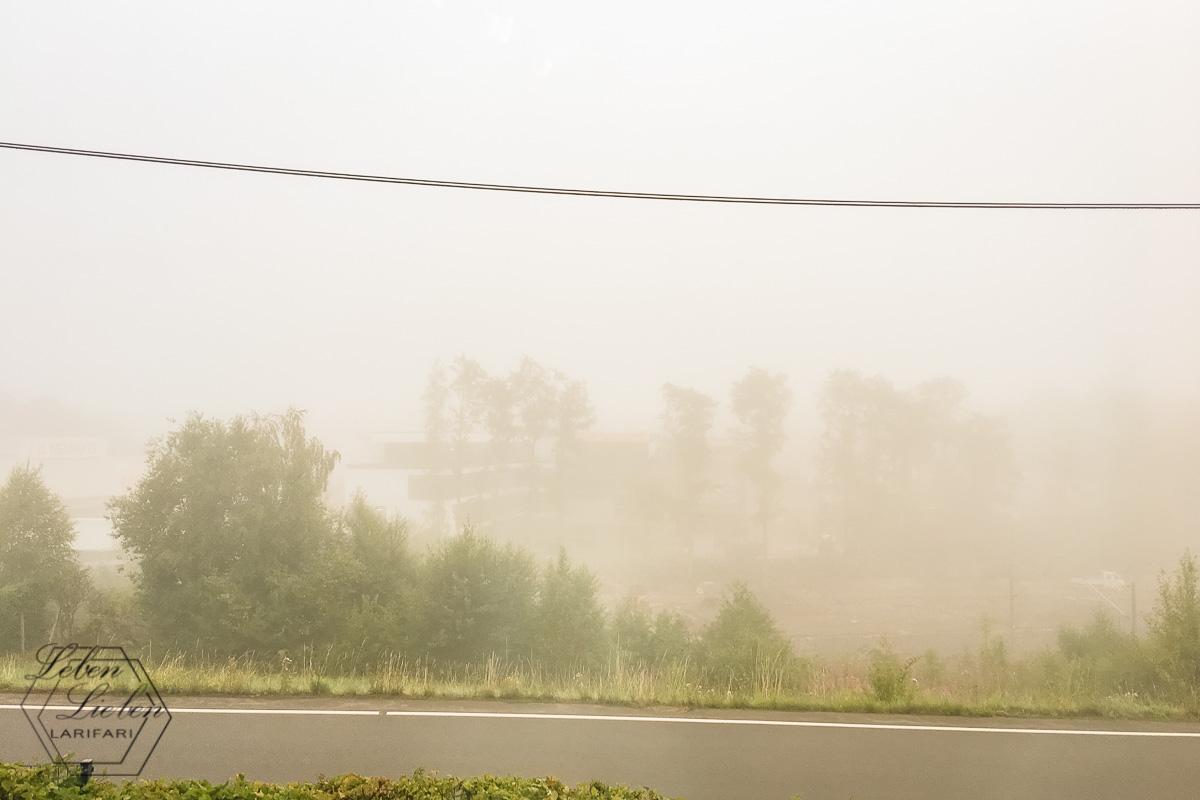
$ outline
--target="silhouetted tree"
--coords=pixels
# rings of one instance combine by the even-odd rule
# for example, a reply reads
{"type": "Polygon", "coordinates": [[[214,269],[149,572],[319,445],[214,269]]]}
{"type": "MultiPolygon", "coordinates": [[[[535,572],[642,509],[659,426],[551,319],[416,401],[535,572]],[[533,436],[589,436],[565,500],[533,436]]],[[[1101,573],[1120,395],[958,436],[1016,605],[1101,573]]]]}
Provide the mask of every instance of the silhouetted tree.
{"type": "Polygon", "coordinates": [[[517,368],[511,374],[509,379],[513,398],[518,437],[525,445],[527,462],[535,462],[537,445],[547,435],[553,420],[556,398],[556,392],[551,373],[528,356],[522,358],[517,368]]]}
{"type": "Polygon", "coordinates": [[[740,465],[746,477],[755,488],[756,502],[753,519],[760,527],[762,539],[761,548],[766,555],[768,526],[777,513],[780,480],[773,463],[785,442],[784,423],[791,404],[791,393],[784,375],[770,373],[760,368],[753,368],[734,385],[731,394],[733,412],[740,424],[741,454],[740,465]]]}
{"type": "MultiPolygon", "coordinates": [[[[482,425],[486,415],[486,394],[489,378],[482,366],[475,360],[460,356],[451,364],[449,380],[448,412],[454,481],[454,496],[456,501],[460,501],[469,493],[464,480],[465,469],[470,466],[472,438],[482,425]]],[[[465,522],[456,516],[456,525],[465,522]]]]}
{"type": "Polygon", "coordinates": [[[236,417],[227,423],[196,415],[149,448],[146,474],[130,492],[109,502],[110,514],[118,541],[139,563],[135,581],[155,641],[227,652],[266,648],[281,649],[317,638],[322,616],[330,611],[321,593],[322,566],[333,527],[321,497],[338,456],[305,433],[302,412],[291,411],[281,416],[236,417]]]}
{"type": "Polygon", "coordinates": [[[555,454],[558,489],[557,495],[560,505],[564,500],[577,458],[581,434],[595,423],[595,415],[584,383],[557,372],[555,378],[557,388],[556,411],[554,421],[555,454]]]}
{"type": "Polygon", "coordinates": [[[597,597],[598,587],[596,579],[584,566],[572,566],[564,550],[560,549],[558,558],[542,572],[534,614],[534,654],[547,667],[560,669],[593,666],[602,659],[605,637],[605,615],[597,597]]]}
{"type": "Polygon", "coordinates": [[[662,665],[669,662],[683,663],[688,656],[691,646],[691,634],[685,621],[677,612],[662,611],[652,616],[635,598],[626,598],[613,614],[612,631],[613,643],[619,650],[623,659],[628,659],[641,666],[662,665]]]}
{"type": "Polygon", "coordinates": [[[509,383],[513,407],[516,440],[521,444],[522,460],[525,464],[524,483],[532,506],[542,489],[542,476],[537,464],[539,443],[548,436],[554,419],[557,396],[551,372],[527,356],[522,358],[516,369],[509,374],[509,383]]]}
{"type": "Polygon", "coordinates": [[[512,447],[519,433],[514,416],[515,394],[513,385],[509,377],[492,377],[487,380],[483,387],[484,399],[484,424],[489,436],[492,462],[494,467],[506,467],[513,457],[512,447]]]}
{"type": "Polygon", "coordinates": [[[441,543],[429,557],[423,571],[421,607],[424,654],[445,662],[465,662],[494,655],[525,655],[531,643],[531,623],[537,586],[537,573],[529,553],[511,546],[502,547],[467,526],[461,533],[441,543]]]}
{"type": "Polygon", "coordinates": [[[717,617],[705,627],[701,635],[700,642],[703,663],[715,680],[744,688],[752,687],[756,680],[763,679],[772,674],[790,670],[795,658],[790,641],[779,630],[770,614],[743,583],[734,583],[723,598],[717,617]]]}
{"type": "Polygon", "coordinates": [[[816,462],[823,529],[861,560],[871,557],[877,564],[919,563],[927,567],[972,553],[977,563],[1008,564],[1009,505],[1015,482],[1015,469],[1005,430],[998,421],[973,413],[966,407],[964,387],[951,380],[930,381],[909,392],[899,391],[883,378],[867,378],[853,372],[841,371],[831,374],[821,394],[822,439],[816,462]]]}
{"type": "Polygon", "coordinates": [[[407,548],[407,525],[398,518],[390,518],[371,508],[362,495],[357,495],[338,517],[333,535],[324,546],[319,587],[323,609],[316,643],[339,644],[358,649],[370,648],[375,651],[406,651],[413,647],[416,635],[416,581],[418,564],[407,548]]]}
{"type": "Polygon", "coordinates": [[[697,391],[667,383],[662,388],[664,407],[662,418],[667,456],[671,462],[673,474],[672,510],[677,530],[681,535],[690,555],[694,555],[695,530],[703,497],[707,489],[710,448],[708,439],[713,423],[716,404],[712,398],[697,391]]]}
{"type": "Polygon", "coordinates": [[[1151,635],[1161,666],[1167,677],[1179,687],[1194,694],[1200,691],[1200,571],[1195,557],[1188,551],[1182,556],[1175,572],[1171,575],[1164,574],[1160,579],[1158,603],[1151,618],[1151,635]]]}
{"type": "Polygon", "coordinates": [[[69,635],[76,610],[85,599],[90,589],[87,573],[80,565],[73,547],[75,530],[62,501],[45,486],[38,469],[26,466],[13,469],[0,491],[0,649],[15,649],[21,645],[23,627],[25,648],[34,648],[59,635],[69,635]]]}

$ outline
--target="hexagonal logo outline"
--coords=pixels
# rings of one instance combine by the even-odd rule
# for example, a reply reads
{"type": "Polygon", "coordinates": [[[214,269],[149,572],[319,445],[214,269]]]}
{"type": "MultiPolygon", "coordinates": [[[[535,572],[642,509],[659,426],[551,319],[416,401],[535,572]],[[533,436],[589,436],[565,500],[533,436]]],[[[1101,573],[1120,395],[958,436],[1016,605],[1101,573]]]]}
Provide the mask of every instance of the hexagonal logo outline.
{"type": "MultiPolygon", "coordinates": [[[[135,698],[143,698],[148,701],[147,714],[142,717],[121,757],[116,761],[90,759],[97,769],[96,775],[114,777],[134,777],[139,776],[154,753],[173,717],[147,670],[138,657],[130,657],[123,647],[116,645],[96,645],[82,646],[77,644],[59,645],[51,643],[39,649],[39,663],[43,663],[40,654],[49,648],[51,655],[68,650],[85,654],[81,660],[91,664],[101,664],[107,662],[123,663],[138,682],[137,689],[125,700],[126,705],[135,698]],[[143,755],[134,757],[140,759],[135,771],[124,768],[135,747],[146,734],[149,720],[163,717],[162,725],[143,755]],[[104,652],[114,653],[105,657],[104,652]]],[[[34,694],[44,676],[39,674],[29,675],[31,682],[20,704],[21,709],[51,762],[63,763],[67,760],[46,725],[43,716],[47,711],[69,710],[75,706],[52,705],[64,677],[60,672],[39,707],[34,694]]],[[[75,755],[82,759],[87,757],[85,753],[75,755]]],[[[82,711],[87,705],[79,705],[78,710],[82,711]]]]}

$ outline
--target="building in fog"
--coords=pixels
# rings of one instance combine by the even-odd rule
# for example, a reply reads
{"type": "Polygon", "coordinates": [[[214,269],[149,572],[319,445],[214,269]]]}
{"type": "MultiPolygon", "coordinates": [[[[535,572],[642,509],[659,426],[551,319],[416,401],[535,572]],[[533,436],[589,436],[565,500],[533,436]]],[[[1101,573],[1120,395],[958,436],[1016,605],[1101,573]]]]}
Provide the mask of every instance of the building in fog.
{"type": "Polygon", "coordinates": [[[143,465],[141,456],[133,449],[104,436],[82,435],[16,435],[0,437],[0,480],[4,480],[13,468],[28,465],[38,469],[45,484],[65,505],[76,530],[76,548],[83,550],[111,550],[117,547],[112,538],[106,507],[109,498],[122,492],[137,479],[143,465]]]}
{"type": "Polygon", "coordinates": [[[440,519],[443,534],[470,522],[487,528],[516,522],[535,526],[538,519],[569,514],[594,520],[614,518],[629,492],[629,487],[648,473],[652,452],[649,436],[588,434],[572,444],[569,452],[562,453],[548,440],[529,450],[515,443],[503,447],[483,438],[439,446],[429,445],[420,432],[390,432],[371,435],[363,458],[344,464],[340,478],[342,501],[347,503],[360,492],[371,506],[384,513],[398,515],[418,525],[440,519]]]}

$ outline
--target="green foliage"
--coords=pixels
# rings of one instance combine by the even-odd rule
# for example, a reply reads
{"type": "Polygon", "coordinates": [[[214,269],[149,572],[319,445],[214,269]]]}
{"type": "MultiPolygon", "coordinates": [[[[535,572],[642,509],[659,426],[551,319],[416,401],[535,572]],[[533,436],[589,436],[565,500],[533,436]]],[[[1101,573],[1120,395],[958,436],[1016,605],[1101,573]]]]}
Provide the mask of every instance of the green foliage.
{"type": "Polygon", "coordinates": [[[641,666],[658,665],[668,662],[682,662],[686,660],[691,648],[691,634],[685,621],[678,613],[663,610],[653,617],[633,598],[627,598],[618,608],[613,617],[612,634],[614,645],[620,648],[621,658],[641,666]]]}
{"type": "Polygon", "coordinates": [[[875,699],[885,703],[895,703],[908,700],[912,697],[915,687],[912,677],[912,670],[917,658],[903,659],[895,653],[888,642],[883,641],[871,651],[868,669],[868,682],[875,699]]]}
{"type": "Polygon", "coordinates": [[[500,546],[468,526],[458,535],[444,542],[430,555],[423,571],[421,608],[423,635],[427,653],[437,660],[464,662],[493,655],[523,655],[531,644],[531,627],[537,588],[536,570],[529,553],[511,546],[500,546]]]}
{"type": "Polygon", "coordinates": [[[920,684],[936,685],[945,679],[947,671],[945,663],[937,651],[931,648],[925,651],[915,664],[914,675],[920,684]]]}
{"type": "Polygon", "coordinates": [[[780,632],[770,614],[743,583],[735,583],[725,595],[716,618],[703,629],[700,642],[703,663],[713,680],[735,687],[745,688],[753,685],[771,673],[788,672],[795,666],[795,657],[789,640],[780,632]]]}
{"type": "Polygon", "coordinates": [[[684,618],[677,612],[662,610],[654,617],[651,640],[651,654],[656,662],[660,663],[670,660],[681,661],[686,658],[692,644],[692,635],[684,618]]]}
{"type": "Polygon", "coordinates": [[[644,664],[653,660],[652,653],[653,626],[651,616],[634,597],[627,597],[617,608],[613,615],[611,630],[614,646],[618,648],[623,659],[630,658],[636,663],[644,664]]]}
{"type": "Polygon", "coordinates": [[[977,690],[987,693],[994,692],[1005,687],[1010,679],[1010,667],[1006,642],[1002,637],[994,635],[990,620],[985,618],[981,625],[981,639],[979,648],[976,654],[976,666],[977,690]]]}
{"type": "Polygon", "coordinates": [[[279,417],[237,417],[228,423],[194,416],[149,449],[146,474],[132,491],[109,504],[117,540],[138,560],[137,586],[154,641],[216,650],[281,649],[297,639],[311,641],[319,637],[322,616],[328,612],[318,588],[334,527],[321,499],[337,457],[305,434],[301,412],[291,411],[279,417]]]}
{"type": "Polygon", "coordinates": [[[53,637],[70,635],[76,611],[85,600],[90,589],[86,573],[80,565],[72,546],[75,533],[67,512],[61,501],[47,489],[37,468],[19,467],[12,470],[7,481],[0,489],[0,649],[14,649],[20,645],[22,618],[24,622],[26,647],[36,647],[53,637]]]}
{"type": "Polygon", "coordinates": [[[240,775],[223,784],[186,780],[165,780],[112,783],[95,779],[81,789],[75,768],[60,766],[29,767],[0,763],[0,797],[10,800],[178,800],[203,798],[207,800],[420,800],[606,800],[664,800],[663,796],[650,789],[606,785],[596,782],[570,787],[552,778],[491,777],[457,778],[418,771],[395,779],[352,775],[324,778],[312,783],[273,784],[249,781],[240,775]]]}
{"type": "Polygon", "coordinates": [[[584,566],[572,567],[564,550],[560,550],[558,559],[545,570],[541,578],[533,615],[533,633],[534,655],[542,664],[552,669],[573,668],[585,668],[597,664],[603,656],[606,630],[604,613],[597,596],[598,586],[595,578],[584,566]]]}
{"type": "Polygon", "coordinates": [[[80,642],[129,646],[142,642],[146,639],[143,611],[133,591],[126,587],[114,587],[102,588],[96,587],[88,595],[86,613],[77,629],[75,638],[80,642]]]}
{"type": "Polygon", "coordinates": [[[312,588],[319,595],[322,611],[318,620],[316,641],[328,645],[355,647],[373,652],[404,651],[413,644],[416,612],[414,583],[417,565],[407,548],[407,528],[402,520],[386,517],[368,506],[363,496],[356,496],[341,515],[333,533],[323,547],[321,581],[312,588]]]}
{"type": "MultiPolygon", "coordinates": [[[[31,641],[48,638],[47,627],[72,636],[74,614],[68,598],[86,598],[88,610],[73,631],[89,641],[155,645],[154,651],[259,664],[265,656],[280,671],[266,680],[268,691],[338,693],[360,677],[371,692],[435,683],[451,694],[529,697],[569,676],[574,699],[635,697],[637,702],[659,700],[654,681],[664,680],[672,698],[693,702],[775,702],[810,681],[813,663],[800,661],[766,609],[742,583],[731,586],[716,616],[694,641],[682,616],[664,610],[653,617],[632,600],[620,606],[608,627],[594,576],[564,555],[539,572],[527,550],[497,543],[469,528],[436,546],[424,560],[409,554],[405,523],[377,514],[361,496],[340,512],[329,511],[321,499],[336,457],[304,432],[302,415],[293,411],[280,417],[240,417],[224,423],[195,416],[149,449],[146,476],[110,508],[120,542],[137,562],[136,593],[91,589],[70,548],[73,534],[65,511],[33,470],[15,470],[0,495],[0,648],[13,649],[14,621],[24,611],[31,641]],[[614,665],[606,678],[600,664],[614,665]]],[[[1190,553],[1171,576],[1164,575],[1147,645],[1121,632],[1105,617],[1085,629],[1061,631],[1057,650],[1031,660],[1011,663],[1003,640],[985,629],[982,645],[951,671],[932,653],[916,671],[923,685],[954,685],[940,696],[1001,697],[1007,693],[1057,691],[1072,702],[1108,703],[1171,702],[1195,707],[1200,679],[1200,573],[1190,553]]],[[[903,661],[885,646],[872,652],[866,678],[876,702],[911,701],[915,660],[903,661]]],[[[958,401],[952,386],[931,385],[919,390],[923,408],[953,408],[958,401]]],[[[784,406],[752,404],[743,397],[747,428],[774,424],[757,416],[784,406]]],[[[503,402],[519,425],[497,424],[501,442],[520,441],[527,422],[503,402]]],[[[530,442],[553,431],[548,425],[528,434],[530,442]]],[[[861,670],[851,681],[861,698],[861,670]]]]}
{"type": "Polygon", "coordinates": [[[1195,556],[1186,551],[1173,575],[1164,574],[1160,580],[1158,603],[1151,620],[1152,641],[1157,651],[1158,662],[1165,676],[1183,690],[1193,693],[1200,691],[1200,574],[1195,556]]]}
{"type": "Polygon", "coordinates": [[[1043,662],[1043,668],[1047,671],[1046,682],[1083,691],[1095,695],[1146,691],[1153,686],[1153,667],[1148,655],[1134,636],[1118,628],[1110,616],[1099,610],[1090,624],[1080,628],[1065,628],[1059,631],[1056,654],[1062,663],[1057,665],[1050,660],[1043,662]]]}

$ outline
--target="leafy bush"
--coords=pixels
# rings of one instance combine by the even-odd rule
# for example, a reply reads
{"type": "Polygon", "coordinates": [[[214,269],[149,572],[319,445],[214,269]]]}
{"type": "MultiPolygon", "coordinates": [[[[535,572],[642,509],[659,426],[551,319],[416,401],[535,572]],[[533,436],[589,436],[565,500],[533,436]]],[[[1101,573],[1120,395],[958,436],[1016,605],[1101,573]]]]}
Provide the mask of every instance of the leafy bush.
{"type": "Polygon", "coordinates": [[[917,658],[902,659],[895,653],[887,642],[883,641],[879,646],[872,650],[868,670],[868,681],[875,699],[882,702],[891,703],[907,700],[912,696],[914,685],[911,673],[917,658]]]}
{"type": "Polygon", "coordinates": [[[597,782],[570,787],[552,778],[539,779],[488,776],[463,779],[418,772],[393,779],[349,775],[321,779],[312,783],[273,784],[248,781],[240,776],[220,785],[204,781],[141,781],[117,785],[97,779],[80,788],[76,770],[59,766],[29,767],[0,763],[0,796],[8,800],[83,800],[88,797],[103,800],[183,800],[189,797],[216,800],[406,800],[664,800],[663,796],[651,789],[604,785],[597,782]]]}
{"type": "Polygon", "coordinates": [[[782,675],[790,680],[794,677],[796,661],[790,642],[779,630],[770,614],[744,584],[736,583],[729,590],[723,600],[717,616],[704,630],[701,639],[702,661],[712,680],[739,689],[764,688],[763,683],[782,675]]]}
{"type": "Polygon", "coordinates": [[[553,669],[594,666],[602,657],[604,650],[605,628],[605,615],[597,596],[598,586],[595,577],[584,567],[571,565],[564,550],[560,550],[558,559],[543,572],[534,611],[534,633],[535,655],[542,664],[553,669]]]}
{"type": "Polygon", "coordinates": [[[686,659],[692,644],[692,635],[686,622],[679,613],[663,610],[654,617],[650,642],[650,655],[655,663],[671,660],[681,661],[686,659]]]}
{"type": "Polygon", "coordinates": [[[618,607],[613,616],[611,632],[613,637],[613,644],[619,651],[622,658],[631,660],[636,663],[645,664],[652,661],[652,643],[653,631],[651,616],[634,597],[627,597],[618,607]]]}
{"type": "Polygon", "coordinates": [[[531,643],[531,630],[537,587],[537,576],[533,561],[528,552],[512,546],[501,546],[468,527],[460,534],[446,541],[430,555],[423,572],[422,619],[427,653],[437,660],[463,663],[496,655],[524,655],[531,643]]]}
{"type": "Polygon", "coordinates": [[[1092,696],[1100,696],[1144,691],[1153,684],[1152,664],[1147,654],[1134,636],[1118,628],[1111,617],[1099,610],[1090,625],[1079,628],[1064,628],[1059,630],[1057,656],[1066,663],[1060,666],[1045,663],[1050,672],[1045,681],[1067,691],[1081,691],[1092,696]]]}
{"type": "Polygon", "coordinates": [[[661,611],[653,617],[633,598],[627,598],[618,608],[614,615],[612,624],[613,646],[618,648],[623,659],[642,666],[656,665],[669,661],[683,662],[687,657],[691,647],[691,633],[682,616],[675,612],[661,611]]]}
{"type": "Polygon", "coordinates": [[[976,691],[988,694],[1003,690],[1009,685],[1011,670],[1006,642],[1003,638],[994,634],[989,620],[985,618],[981,627],[981,641],[977,652],[975,665],[976,691]]]}
{"type": "Polygon", "coordinates": [[[943,682],[947,673],[947,668],[945,662],[935,649],[930,648],[916,661],[914,675],[919,684],[933,686],[943,682]]]}
{"type": "Polygon", "coordinates": [[[87,593],[85,606],[75,633],[77,641],[104,644],[117,644],[128,647],[141,643],[146,639],[143,611],[132,589],[124,587],[105,587],[95,586],[87,593]]]}
{"type": "Polygon", "coordinates": [[[1185,552],[1174,575],[1162,575],[1159,587],[1159,601],[1151,621],[1152,640],[1156,650],[1156,659],[1166,677],[1181,691],[1194,694],[1200,691],[1200,571],[1195,557],[1189,552],[1185,552]]]}
{"type": "Polygon", "coordinates": [[[0,649],[18,649],[24,637],[25,645],[35,647],[53,636],[69,636],[75,615],[89,588],[89,580],[72,547],[75,532],[69,515],[61,500],[46,487],[38,469],[26,466],[13,469],[5,483],[0,486],[0,649]]]}
{"type": "Polygon", "coordinates": [[[257,649],[283,649],[295,641],[316,642],[323,617],[329,610],[318,590],[328,544],[333,532],[323,498],[329,476],[338,458],[305,432],[302,412],[292,411],[280,416],[236,417],[227,423],[195,415],[148,450],[146,473],[132,490],[109,504],[116,539],[138,563],[135,581],[154,642],[234,652],[257,649]]]}
{"type": "Polygon", "coordinates": [[[387,517],[371,508],[361,495],[357,495],[339,517],[334,531],[323,548],[323,570],[315,579],[310,592],[323,605],[318,617],[316,644],[339,645],[371,651],[407,651],[412,644],[416,602],[414,587],[417,564],[407,549],[407,526],[400,519],[387,517]]]}

